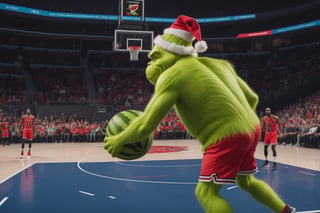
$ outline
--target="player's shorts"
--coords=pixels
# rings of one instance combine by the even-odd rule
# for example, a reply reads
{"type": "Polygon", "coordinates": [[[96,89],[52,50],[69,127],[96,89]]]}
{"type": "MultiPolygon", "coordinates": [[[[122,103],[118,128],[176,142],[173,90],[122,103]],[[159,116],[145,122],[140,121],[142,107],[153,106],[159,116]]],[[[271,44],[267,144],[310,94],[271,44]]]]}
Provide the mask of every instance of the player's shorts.
{"type": "Polygon", "coordinates": [[[33,133],[32,129],[24,129],[23,132],[23,137],[21,138],[28,140],[32,140],[33,138],[33,133]]]}
{"type": "Polygon", "coordinates": [[[271,144],[276,145],[277,143],[277,133],[265,133],[264,140],[264,144],[267,145],[271,144]]]}
{"type": "Polygon", "coordinates": [[[235,183],[236,175],[247,175],[255,173],[258,171],[254,154],[261,135],[261,130],[258,124],[251,134],[238,134],[227,137],[220,140],[215,144],[208,147],[204,153],[202,161],[202,165],[200,173],[199,181],[204,182],[208,182],[213,181],[217,184],[231,184],[235,183]]]}
{"type": "Polygon", "coordinates": [[[9,136],[9,132],[7,131],[3,131],[2,129],[1,133],[2,131],[2,136],[1,134],[2,138],[8,138],[9,136]]]}

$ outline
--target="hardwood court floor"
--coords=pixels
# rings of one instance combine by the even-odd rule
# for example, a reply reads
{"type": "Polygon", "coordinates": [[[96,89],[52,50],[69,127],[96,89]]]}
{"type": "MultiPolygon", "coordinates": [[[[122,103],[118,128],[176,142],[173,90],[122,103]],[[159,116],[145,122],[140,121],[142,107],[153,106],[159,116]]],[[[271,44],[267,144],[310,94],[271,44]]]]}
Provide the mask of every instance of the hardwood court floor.
{"type": "MultiPolygon", "coordinates": [[[[85,162],[99,162],[122,161],[116,158],[112,158],[103,148],[103,143],[33,143],[32,152],[33,157],[29,158],[25,157],[22,159],[19,158],[20,150],[20,144],[13,144],[9,146],[0,146],[0,183],[27,167],[34,163],[70,162],[76,162],[80,161],[85,162]]],[[[283,163],[294,166],[320,171],[320,149],[314,149],[299,147],[281,145],[277,145],[277,149],[278,155],[277,160],[279,163],[283,163]]],[[[186,159],[202,159],[202,153],[200,144],[195,140],[155,140],[153,146],[183,146],[187,147],[187,150],[178,152],[160,153],[149,153],[140,159],[137,160],[163,160],[186,159]]],[[[263,154],[263,143],[259,143],[256,153],[256,159],[264,159],[263,154]]],[[[269,150],[269,158],[272,159],[271,154],[271,150],[269,150]]]]}
{"type": "MultiPolygon", "coordinates": [[[[133,212],[151,212],[155,213],[170,212],[178,212],[197,213],[203,212],[194,195],[194,189],[196,185],[200,168],[202,155],[201,148],[198,142],[194,140],[155,140],[150,152],[142,158],[135,161],[122,161],[116,158],[112,158],[103,148],[103,143],[53,143],[33,144],[32,157],[19,159],[20,145],[16,144],[0,148],[0,212],[30,213],[55,212],[77,212],[81,213],[94,212],[98,213],[108,211],[116,213],[133,212]],[[184,151],[177,151],[180,147],[184,151]],[[158,205],[165,202],[167,205],[158,205]]],[[[259,143],[256,154],[259,171],[256,176],[266,181],[289,203],[297,207],[297,213],[313,213],[320,212],[320,179],[320,149],[309,149],[298,147],[279,145],[277,149],[278,153],[278,168],[275,172],[269,168],[262,168],[263,156],[263,144],[259,143]]],[[[236,185],[223,187],[220,194],[226,198],[238,213],[269,213],[270,211],[257,203],[242,190],[238,190],[236,185]]]]}

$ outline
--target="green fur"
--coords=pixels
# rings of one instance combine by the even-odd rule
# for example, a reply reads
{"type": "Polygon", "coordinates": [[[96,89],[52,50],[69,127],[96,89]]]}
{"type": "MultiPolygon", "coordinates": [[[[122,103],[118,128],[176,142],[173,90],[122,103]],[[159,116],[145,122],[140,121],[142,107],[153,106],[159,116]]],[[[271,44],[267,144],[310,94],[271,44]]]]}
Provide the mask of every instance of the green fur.
{"type": "MultiPolygon", "coordinates": [[[[146,77],[155,87],[155,92],[148,104],[142,116],[136,119],[122,132],[118,135],[104,138],[105,143],[104,147],[114,158],[120,150],[122,144],[135,142],[145,138],[153,132],[173,106],[190,133],[201,143],[204,151],[209,146],[215,143],[220,139],[234,134],[243,133],[250,133],[260,122],[255,112],[258,101],[258,97],[252,89],[238,76],[229,62],[222,60],[203,57],[187,56],[178,55],[167,51],[156,45],[148,55],[151,59],[146,70],[146,77]]],[[[249,179],[237,178],[239,185],[248,192],[256,199],[272,209],[276,212],[280,212],[285,204],[277,196],[264,182],[251,179],[252,175],[245,177],[249,179]]],[[[221,212],[226,213],[233,212],[227,201],[226,201],[219,196],[219,186],[212,182],[210,183],[199,183],[197,187],[196,194],[200,202],[207,212],[221,212]]],[[[163,36],[167,39],[171,39],[175,41],[174,43],[180,43],[175,36],[163,36]]]]}
{"type": "Polygon", "coordinates": [[[222,186],[223,185],[218,185],[211,182],[206,183],[204,182],[199,182],[196,187],[195,194],[198,200],[206,211],[206,213],[233,213],[232,207],[230,205],[225,199],[220,196],[218,192],[219,192],[222,186]]]}
{"type": "MultiPolygon", "coordinates": [[[[151,59],[146,70],[147,77],[155,86],[155,93],[146,108],[143,115],[119,135],[105,139],[109,144],[111,140],[118,141],[119,144],[133,142],[144,138],[154,131],[172,107],[175,107],[176,110],[189,132],[198,139],[203,146],[203,150],[220,139],[238,133],[250,133],[259,122],[255,109],[258,101],[258,97],[236,74],[231,64],[224,60],[215,59],[203,57],[185,56],[179,56],[163,49],[156,45],[149,55],[151,59]]],[[[110,152],[118,152],[120,148],[114,145],[116,149],[110,152]]]]}
{"type": "MultiPolygon", "coordinates": [[[[175,108],[190,133],[198,139],[203,146],[204,151],[209,146],[222,138],[233,134],[242,133],[250,133],[259,122],[259,120],[253,108],[248,104],[247,97],[238,83],[240,79],[236,75],[232,67],[227,61],[215,59],[189,56],[182,58],[174,64],[175,69],[170,70],[170,72],[165,72],[161,77],[165,78],[166,82],[176,82],[176,89],[180,91],[179,98],[175,104],[175,108]]],[[[247,88],[250,93],[254,94],[252,90],[247,88]]],[[[257,103],[258,98],[255,94],[256,100],[257,103]]]]}
{"type": "Polygon", "coordinates": [[[256,179],[253,175],[238,175],[237,178],[237,183],[240,188],[246,191],[257,201],[261,203],[275,212],[281,212],[285,204],[281,199],[273,190],[270,186],[263,181],[261,180],[256,179]]]}
{"type": "MultiPolygon", "coordinates": [[[[263,181],[257,179],[252,175],[237,175],[237,183],[240,188],[247,192],[257,201],[261,203],[275,212],[280,213],[285,205],[285,203],[280,199],[278,195],[274,193],[271,187],[263,181]]],[[[206,211],[206,213],[214,213],[218,212],[225,213],[232,213],[233,211],[231,207],[228,202],[219,195],[220,190],[222,185],[218,185],[211,182],[206,183],[204,182],[199,182],[196,188],[195,193],[198,200],[206,211]]]]}

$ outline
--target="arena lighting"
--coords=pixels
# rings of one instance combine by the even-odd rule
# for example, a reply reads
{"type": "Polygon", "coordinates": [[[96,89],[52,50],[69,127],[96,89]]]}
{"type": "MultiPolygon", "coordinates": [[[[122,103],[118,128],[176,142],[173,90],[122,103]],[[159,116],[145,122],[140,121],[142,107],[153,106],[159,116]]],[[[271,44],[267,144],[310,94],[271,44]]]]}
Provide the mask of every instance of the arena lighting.
{"type": "MultiPolygon", "coordinates": [[[[70,13],[64,12],[56,12],[48,11],[19,6],[4,3],[0,3],[0,10],[4,10],[9,11],[34,15],[44,16],[54,18],[61,18],[82,19],[105,20],[118,21],[120,16],[116,15],[112,15],[90,14],[70,13]]],[[[239,34],[235,38],[245,38],[250,37],[265,36],[270,35],[308,28],[318,26],[320,25],[320,20],[317,20],[309,22],[300,24],[276,29],[254,32],[239,34]]],[[[244,14],[246,15],[228,16],[224,17],[202,18],[197,18],[198,23],[212,23],[216,22],[237,21],[248,19],[255,19],[257,14],[244,14]]],[[[145,21],[149,22],[170,23],[174,22],[176,18],[165,18],[149,17],[145,17],[145,21]]],[[[123,20],[128,21],[140,21],[139,17],[129,16],[123,16],[123,20]]]]}
{"type": "Polygon", "coordinates": [[[288,32],[292,31],[299,30],[312,27],[319,26],[320,26],[320,20],[317,20],[313,21],[296,25],[289,26],[281,28],[269,30],[256,32],[246,33],[240,34],[236,37],[239,38],[253,37],[262,36],[271,35],[275,34],[288,32]]]}
{"type": "MultiPolygon", "coordinates": [[[[70,13],[66,12],[56,12],[36,9],[25,7],[8,4],[4,3],[0,3],[0,10],[4,10],[9,11],[20,13],[43,16],[54,18],[66,18],[79,19],[102,20],[108,20],[117,21],[120,17],[117,15],[113,15],[91,14],[70,13]]],[[[248,19],[256,19],[256,14],[243,14],[245,15],[228,16],[224,17],[202,18],[196,19],[200,23],[208,23],[219,22],[234,21],[238,21],[248,19]]],[[[165,18],[149,17],[145,17],[145,21],[149,22],[170,23],[174,22],[176,18],[165,18]]],[[[123,20],[128,21],[141,21],[139,17],[129,16],[123,16],[123,20]]]]}

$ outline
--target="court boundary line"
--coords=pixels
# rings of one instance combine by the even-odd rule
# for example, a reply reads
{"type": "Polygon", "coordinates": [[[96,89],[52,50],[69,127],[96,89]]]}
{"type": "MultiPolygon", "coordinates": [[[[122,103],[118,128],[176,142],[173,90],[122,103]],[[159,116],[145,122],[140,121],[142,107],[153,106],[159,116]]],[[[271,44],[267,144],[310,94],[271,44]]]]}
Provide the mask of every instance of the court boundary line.
{"type": "Polygon", "coordinates": [[[0,207],[10,198],[8,197],[4,197],[0,202],[0,207]]]}
{"type": "Polygon", "coordinates": [[[8,180],[12,178],[23,171],[30,167],[31,167],[36,164],[38,163],[36,162],[32,162],[34,163],[30,164],[27,166],[19,170],[6,178],[4,180],[0,181],[0,185],[8,180]]]}

